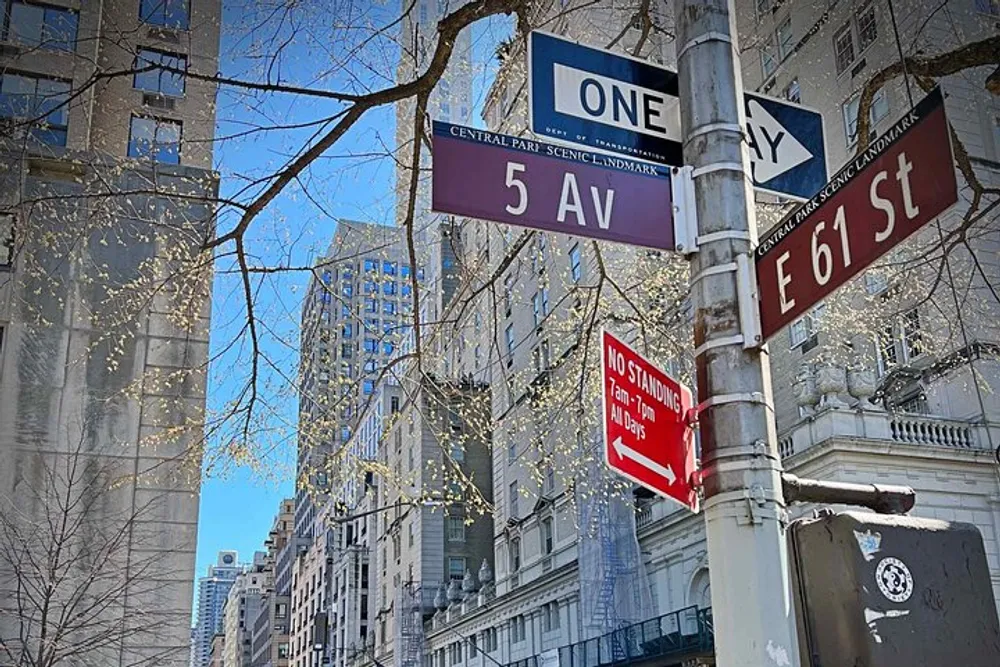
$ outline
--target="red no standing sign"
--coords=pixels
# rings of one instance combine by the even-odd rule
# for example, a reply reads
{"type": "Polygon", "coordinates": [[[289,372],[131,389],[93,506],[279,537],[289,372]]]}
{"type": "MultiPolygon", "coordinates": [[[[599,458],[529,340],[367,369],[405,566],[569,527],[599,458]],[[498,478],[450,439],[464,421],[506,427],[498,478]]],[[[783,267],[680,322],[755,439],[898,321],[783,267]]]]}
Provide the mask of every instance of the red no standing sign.
{"type": "Polygon", "coordinates": [[[602,388],[604,416],[605,460],[611,469],[645,487],[682,504],[693,511],[698,512],[698,497],[690,479],[695,470],[694,430],[687,425],[686,416],[692,405],[691,391],[654,366],[623,342],[605,330],[602,334],[602,388]]]}

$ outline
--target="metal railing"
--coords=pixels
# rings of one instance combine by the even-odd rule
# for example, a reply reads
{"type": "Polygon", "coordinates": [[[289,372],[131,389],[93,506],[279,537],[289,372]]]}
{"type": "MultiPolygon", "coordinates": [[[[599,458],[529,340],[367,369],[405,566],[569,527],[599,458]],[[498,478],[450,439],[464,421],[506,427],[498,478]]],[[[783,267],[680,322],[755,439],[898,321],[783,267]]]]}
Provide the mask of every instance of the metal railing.
{"type": "MultiPolygon", "coordinates": [[[[634,624],[592,639],[565,646],[559,648],[559,667],[602,667],[608,665],[625,665],[673,656],[709,653],[714,650],[714,638],[711,608],[700,609],[692,606],[639,623],[634,624]]],[[[505,667],[539,667],[538,655],[510,663],[505,667]]]]}

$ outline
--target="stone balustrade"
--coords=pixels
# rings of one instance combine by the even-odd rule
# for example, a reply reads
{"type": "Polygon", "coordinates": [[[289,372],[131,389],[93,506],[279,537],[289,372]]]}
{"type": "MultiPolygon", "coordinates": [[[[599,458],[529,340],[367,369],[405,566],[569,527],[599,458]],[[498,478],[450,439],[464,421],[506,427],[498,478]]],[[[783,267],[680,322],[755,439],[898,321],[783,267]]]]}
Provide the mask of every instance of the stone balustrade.
{"type": "Polygon", "coordinates": [[[828,408],[821,410],[797,423],[779,438],[779,453],[783,459],[803,452],[832,438],[841,438],[884,441],[913,445],[978,450],[990,449],[990,434],[994,443],[1000,443],[1000,424],[984,425],[928,415],[889,413],[881,410],[828,408]],[[987,428],[993,432],[987,435],[987,428]]]}

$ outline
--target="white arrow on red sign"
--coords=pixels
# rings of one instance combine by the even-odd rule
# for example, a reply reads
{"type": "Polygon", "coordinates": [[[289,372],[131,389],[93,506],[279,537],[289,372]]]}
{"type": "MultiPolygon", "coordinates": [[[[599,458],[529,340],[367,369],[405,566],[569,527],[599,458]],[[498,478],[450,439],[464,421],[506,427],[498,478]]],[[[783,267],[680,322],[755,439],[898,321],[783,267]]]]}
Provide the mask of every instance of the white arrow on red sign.
{"type": "Polygon", "coordinates": [[[667,479],[669,485],[671,485],[676,481],[676,476],[670,465],[663,466],[628,446],[624,444],[621,436],[618,436],[612,444],[620,459],[629,458],[644,466],[654,472],[667,479]]]}
{"type": "Polygon", "coordinates": [[[688,418],[693,402],[691,391],[659,369],[618,338],[604,330],[602,334],[601,360],[604,416],[604,454],[607,465],[617,473],[647,488],[684,505],[693,511],[698,512],[698,494],[693,481],[695,470],[695,449],[694,434],[688,418]]]}

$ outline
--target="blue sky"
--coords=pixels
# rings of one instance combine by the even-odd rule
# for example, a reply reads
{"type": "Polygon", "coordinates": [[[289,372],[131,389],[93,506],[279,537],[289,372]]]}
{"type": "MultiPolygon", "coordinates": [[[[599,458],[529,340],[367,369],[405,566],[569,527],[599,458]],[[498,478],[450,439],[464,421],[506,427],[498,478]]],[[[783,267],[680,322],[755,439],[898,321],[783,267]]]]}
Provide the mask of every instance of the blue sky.
{"type": "MultiPolygon", "coordinates": [[[[293,497],[296,403],[293,381],[297,368],[299,310],[309,274],[297,272],[276,274],[259,284],[255,308],[263,328],[260,348],[272,364],[260,375],[265,411],[253,430],[254,451],[267,452],[255,466],[235,464],[228,458],[207,457],[202,483],[195,577],[203,577],[219,550],[236,549],[245,562],[261,547],[282,497],[293,497]]],[[[371,112],[296,184],[276,199],[254,223],[246,247],[259,264],[309,265],[328,246],[338,217],[391,224],[394,213],[392,191],[394,172],[391,160],[352,157],[394,144],[395,128],[394,108],[389,107],[371,112]]],[[[252,125],[292,124],[312,121],[339,110],[335,102],[300,97],[254,95],[222,89],[219,96],[217,128],[216,165],[222,176],[222,196],[233,196],[249,177],[272,173],[309,139],[314,128],[245,134],[252,125]]],[[[209,373],[209,412],[221,412],[243,387],[249,357],[245,339],[238,339],[245,317],[241,283],[232,272],[232,258],[224,256],[217,261],[213,300],[212,353],[215,357],[209,373]],[[235,338],[243,344],[229,346],[235,338]]],[[[353,84],[348,76],[328,63],[342,55],[336,45],[330,46],[308,17],[270,17],[266,34],[282,38],[294,29],[296,38],[279,59],[268,63],[272,80],[280,76],[282,82],[344,91],[353,84]]],[[[254,0],[236,0],[225,4],[221,69],[223,75],[258,80],[265,76],[246,25],[255,20],[240,3],[254,0]]],[[[510,20],[499,18],[473,27],[474,58],[478,64],[472,99],[480,104],[493,75],[492,53],[498,40],[509,32],[510,20]]],[[[383,63],[379,71],[393,73],[397,56],[385,42],[368,56],[383,63]]],[[[209,449],[219,452],[235,433],[232,427],[212,436],[209,449]]],[[[360,10],[366,19],[382,19],[374,5],[360,10]]],[[[220,231],[232,226],[232,213],[220,214],[220,231]]],[[[383,87],[380,73],[365,83],[383,87]]],[[[252,34],[259,39],[264,32],[259,29],[252,34]]]]}

